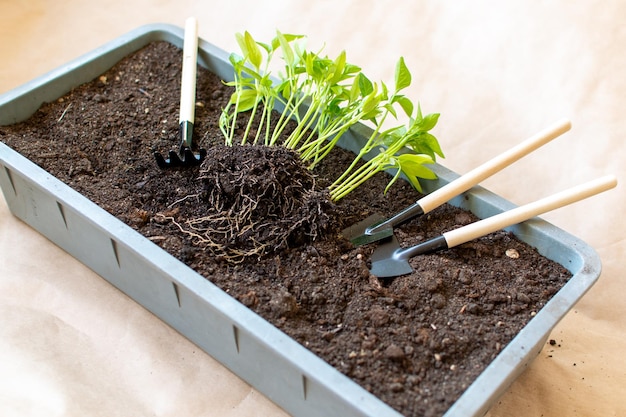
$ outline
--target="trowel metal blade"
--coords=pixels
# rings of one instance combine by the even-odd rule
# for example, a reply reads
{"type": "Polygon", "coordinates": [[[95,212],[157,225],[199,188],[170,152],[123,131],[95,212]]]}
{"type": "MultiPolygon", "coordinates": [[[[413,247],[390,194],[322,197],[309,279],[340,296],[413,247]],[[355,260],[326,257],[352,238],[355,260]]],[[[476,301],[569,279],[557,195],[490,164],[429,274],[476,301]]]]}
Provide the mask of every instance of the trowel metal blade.
{"type": "Polygon", "coordinates": [[[410,274],[413,270],[407,259],[401,256],[400,246],[399,242],[392,232],[391,238],[379,245],[373,253],[371,259],[371,265],[370,272],[374,275],[380,278],[387,278],[410,274]]]}
{"type": "Polygon", "coordinates": [[[350,240],[353,245],[360,246],[378,241],[389,237],[393,235],[393,229],[391,226],[377,231],[373,233],[369,233],[368,230],[381,223],[387,220],[385,217],[379,214],[374,214],[359,222],[343,230],[341,235],[350,240]]]}

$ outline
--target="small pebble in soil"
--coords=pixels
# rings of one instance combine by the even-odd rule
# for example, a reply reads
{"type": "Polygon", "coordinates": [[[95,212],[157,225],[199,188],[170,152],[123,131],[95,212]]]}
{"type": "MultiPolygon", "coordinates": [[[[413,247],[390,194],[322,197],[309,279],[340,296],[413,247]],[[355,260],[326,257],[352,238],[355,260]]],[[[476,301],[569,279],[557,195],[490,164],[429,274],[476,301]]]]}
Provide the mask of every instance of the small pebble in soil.
{"type": "Polygon", "coordinates": [[[395,382],[389,385],[389,389],[393,392],[402,392],[404,389],[403,383],[395,382]]]}
{"type": "Polygon", "coordinates": [[[511,249],[507,249],[505,253],[507,257],[511,258],[512,259],[518,259],[520,255],[518,251],[515,249],[513,248],[509,248],[511,249]]]}

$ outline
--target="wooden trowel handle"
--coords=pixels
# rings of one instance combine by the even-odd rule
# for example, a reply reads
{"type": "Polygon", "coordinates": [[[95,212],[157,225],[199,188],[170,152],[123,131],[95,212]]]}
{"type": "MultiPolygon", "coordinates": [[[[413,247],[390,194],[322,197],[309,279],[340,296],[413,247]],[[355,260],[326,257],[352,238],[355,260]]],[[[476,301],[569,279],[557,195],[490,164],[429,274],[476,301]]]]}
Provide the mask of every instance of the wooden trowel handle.
{"type": "Polygon", "coordinates": [[[615,176],[606,176],[601,178],[579,185],[553,195],[482,220],[445,233],[443,235],[449,248],[459,245],[512,225],[519,223],[541,214],[570,204],[597,194],[615,187],[617,184],[617,180],[615,176]]]}
{"type": "MultiPolygon", "coordinates": [[[[179,117],[179,124],[189,123],[193,124],[195,115],[196,77],[197,67],[198,31],[197,19],[193,17],[186,19],[183,48],[183,55],[180,102],[179,117]]],[[[187,147],[191,147],[191,143],[187,143],[187,147]]],[[[187,135],[183,135],[184,140],[187,135]]]]}
{"type": "Polygon", "coordinates": [[[466,191],[472,187],[535,150],[569,130],[572,124],[567,120],[562,120],[529,138],[523,142],[477,167],[464,175],[422,198],[417,203],[422,209],[424,213],[428,213],[454,197],[466,191]]]}

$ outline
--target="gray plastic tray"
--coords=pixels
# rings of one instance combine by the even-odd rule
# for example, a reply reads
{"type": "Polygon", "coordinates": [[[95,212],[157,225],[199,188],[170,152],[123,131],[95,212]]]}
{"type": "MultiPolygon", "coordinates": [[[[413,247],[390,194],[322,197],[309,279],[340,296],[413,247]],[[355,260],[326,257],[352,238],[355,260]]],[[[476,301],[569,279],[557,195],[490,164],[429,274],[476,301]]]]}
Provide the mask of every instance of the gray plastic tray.
{"type": "MultiPolygon", "coordinates": [[[[167,323],[294,416],[400,416],[397,412],[198,274],[107,212],[0,142],[0,184],[11,212],[167,323]]],[[[533,219],[509,229],[545,256],[565,266],[573,275],[572,279],[562,288],[496,358],[447,412],[446,416],[482,416],[541,350],[554,326],[590,288],[600,275],[601,263],[595,251],[582,241],[540,219],[533,219]]],[[[0,126],[26,120],[42,103],[55,100],[74,87],[94,79],[126,56],[153,41],[164,40],[182,48],[183,29],[168,25],[157,24],[141,27],[43,76],[0,96],[0,126]]],[[[470,210],[482,218],[513,208],[513,204],[480,187],[475,187],[450,203],[470,210]]],[[[225,80],[233,78],[227,53],[201,39],[198,62],[225,80]]],[[[440,178],[425,185],[428,192],[456,178],[456,174],[438,165],[434,168],[440,178]]],[[[363,126],[358,126],[345,136],[340,144],[352,150],[369,130],[363,126]]]]}

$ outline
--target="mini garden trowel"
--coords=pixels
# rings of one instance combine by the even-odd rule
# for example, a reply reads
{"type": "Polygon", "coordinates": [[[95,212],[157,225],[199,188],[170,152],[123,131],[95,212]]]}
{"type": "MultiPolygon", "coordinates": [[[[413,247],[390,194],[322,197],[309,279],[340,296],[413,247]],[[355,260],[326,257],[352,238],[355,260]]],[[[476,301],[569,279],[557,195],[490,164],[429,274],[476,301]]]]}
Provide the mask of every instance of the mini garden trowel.
{"type": "Polygon", "coordinates": [[[414,217],[428,213],[454,197],[464,192],[489,177],[564,133],[571,128],[571,123],[567,120],[562,120],[529,138],[523,142],[499,155],[419,200],[417,202],[388,219],[379,214],[375,214],[362,221],[351,226],[343,231],[343,236],[347,238],[356,246],[367,244],[390,237],[393,233],[393,228],[414,217]]]}
{"type": "Polygon", "coordinates": [[[181,142],[178,152],[174,150],[170,150],[167,159],[158,152],[153,153],[159,167],[163,169],[171,167],[184,166],[195,166],[201,164],[207,153],[205,149],[196,149],[193,142],[193,129],[195,113],[196,79],[198,39],[197,34],[197,20],[193,17],[186,19],[183,48],[183,58],[181,88],[181,94],[179,114],[179,133],[181,142]]]}
{"type": "Polygon", "coordinates": [[[451,248],[512,225],[522,222],[538,215],[578,201],[615,187],[617,183],[615,176],[607,176],[596,180],[588,182],[534,202],[511,210],[444,233],[437,237],[408,248],[401,248],[397,239],[393,234],[390,241],[382,244],[372,253],[370,273],[380,278],[393,277],[409,274],[413,271],[409,263],[409,259],[415,256],[451,248]]]}

